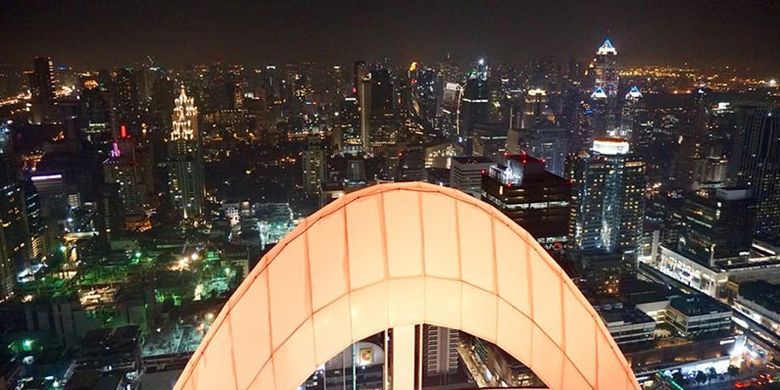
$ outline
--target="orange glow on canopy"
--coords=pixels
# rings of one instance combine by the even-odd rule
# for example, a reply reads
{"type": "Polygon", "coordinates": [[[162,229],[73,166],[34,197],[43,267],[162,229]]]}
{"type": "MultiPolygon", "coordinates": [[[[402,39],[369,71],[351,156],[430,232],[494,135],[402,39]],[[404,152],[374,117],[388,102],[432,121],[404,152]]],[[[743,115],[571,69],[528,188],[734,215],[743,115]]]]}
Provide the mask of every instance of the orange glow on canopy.
{"type": "Polygon", "coordinates": [[[495,344],[529,367],[550,389],[640,389],[629,366],[592,307],[568,277],[531,235],[491,206],[460,191],[424,183],[396,183],[378,185],[347,194],[310,216],[262,258],[223,308],[176,383],[176,390],[249,389],[295,389],[319,366],[356,341],[389,328],[425,323],[462,330],[495,344]]]}

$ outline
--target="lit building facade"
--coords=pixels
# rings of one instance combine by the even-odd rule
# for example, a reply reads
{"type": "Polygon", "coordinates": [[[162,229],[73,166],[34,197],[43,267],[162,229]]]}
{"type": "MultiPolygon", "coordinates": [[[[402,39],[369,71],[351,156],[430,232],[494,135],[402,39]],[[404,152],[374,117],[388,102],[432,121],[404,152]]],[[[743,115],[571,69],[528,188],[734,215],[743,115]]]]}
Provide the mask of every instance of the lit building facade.
{"type": "Polygon", "coordinates": [[[497,164],[494,160],[485,157],[478,156],[474,157],[452,157],[450,163],[450,187],[457,189],[475,197],[481,198],[482,176],[487,173],[489,169],[497,164]]]}
{"type": "Polygon", "coordinates": [[[323,147],[322,139],[317,135],[307,137],[307,146],[303,153],[303,189],[306,194],[312,196],[319,196],[322,184],[325,179],[326,160],[325,151],[323,147]]]}
{"type": "Polygon", "coordinates": [[[754,202],[751,197],[749,190],[736,188],[723,188],[718,190],[702,191],[688,195],[681,207],[680,213],[682,224],[678,248],[679,253],[699,263],[709,267],[715,267],[716,263],[725,261],[730,262],[746,261],[752,245],[755,220],[754,202]]]}
{"type": "Polygon", "coordinates": [[[54,68],[52,59],[47,57],[40,57],[34,59],[34,70],[28,73],[31,98],[31,109],[30,122],[34,124],[52,123],[58,121],[58,115],[55,97],[55,89],[54,68]]]}
{"type": "Polygon", "coordinates": [[[599,111],[599,114],[604,116],[597,122],[604,127],[595,129],[606,133],[596,135],[601,136],[608,134],[617,127],[617,98],[619,79],[617,60],[617,51],[608,38],[603,43],[598,49],[589,70],[593,74],[594,84],[591,98],[596,106],[603,106],[603,110],[599,111]]]}
{"type": "Polygon", "coordinates": [[[568,174],[575,187],[573,214],[570,232],[572,249],[579,252],[602,251],[608,253],[622,253],[627,260],[635,260],[639,253],[645,209],[645,195],[646,179],[645,164],[640,158],[629,151],[629,143],[620,138],[597,138],[590,152],[582,152],[570,162],[568,174]]]}
{"type": "Polygon", "coordinates": [[[104,179],[106,183],[114,183],[119,184],[119,193],[122,203],[122,207],[126,214],[138,213],[143,211],[146,200],[146,186],[139,160],[136,155],[136,150],[135,143],[128,135],[114,142],[112,148],[109,152],[109,156],[103,163],[104,179]]]}
{"type": "Polygon", "coordinates": [[[198,109],[194,103],[194,98],[188,97],[182,85],[179,97],[175,99],[175,105],[172,117],[173,126],[168,140],[169,152],[169,186],[174,206],[187,218],[201,216],[205,191],[203,172],[203,159],[200,141],[200,134],[198,128],[198,109]]]}
{"type": "Polygon", "coordinates": [[[734,184],[751,189],[753,197],[756,201],[757,216],[755,233],[760,236],[776,237],[780,235],[780,117],[780,111],[774,107],[762,106],[743,106],[738,108],[738,131],[734,143],[734,150],[731,157],[730,178],[734,184]]]}
{"type": "Polygon", "coordinates": [[[528,90],[525,97],[521,122],[521,129],[529,129],[534,127],[539,122],[544,119],[543,115],[548,107],[548,98],[545,90],[537,88],[533,88],[528,90]]]}
{"type": "Polygon", "coordinates": [[[28,259],[29,229],[28,231],[23,189],[13,182],[0,188],[0,302],[11,296],[14,290],[17,272],[24,267],[28,259]]]}
{"type": "Polygon", "coordinates": [[[615,136],[623,138],[630,142],[633,140],[633,136],[634,130],[639,128],[640,124],[645,118],[646,111],[643,96],[638,87],[633,86],[625,96],[621,112],[620,125],[614,133],[615,136]]]}
{"type": "Polygon", "coordinates": [[[492,205],[530,233],[550,252],[562,251],[567,239],[569,220],[571,214],[570,205],[572,194],[572,187],[570,182],[545,170],[545,162],[526,155],[507,156],[505,163],[490,167],[487,173],[482,175],[482,200],[492,205]]]}

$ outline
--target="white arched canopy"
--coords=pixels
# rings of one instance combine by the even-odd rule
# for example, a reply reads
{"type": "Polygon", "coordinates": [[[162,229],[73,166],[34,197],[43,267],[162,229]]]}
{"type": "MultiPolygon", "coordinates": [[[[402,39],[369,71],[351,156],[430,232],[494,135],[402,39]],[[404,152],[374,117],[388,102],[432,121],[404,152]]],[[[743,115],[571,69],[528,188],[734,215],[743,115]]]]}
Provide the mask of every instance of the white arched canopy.
{"type": "Polygon", "coordinates": [[[639,389],[631,369],[598,316],[574,284],[532,236],[490,205],[456,190],[422,183],[396,183],[373,186],[344,196],[309,217],[264,256],[225,305],[178,380],[176,390],[292,389],[302,384],[315,369],[354,342],[389,328],[425,323],[462,330],[496,344],[532,370],[550,389],[639,389]]]}

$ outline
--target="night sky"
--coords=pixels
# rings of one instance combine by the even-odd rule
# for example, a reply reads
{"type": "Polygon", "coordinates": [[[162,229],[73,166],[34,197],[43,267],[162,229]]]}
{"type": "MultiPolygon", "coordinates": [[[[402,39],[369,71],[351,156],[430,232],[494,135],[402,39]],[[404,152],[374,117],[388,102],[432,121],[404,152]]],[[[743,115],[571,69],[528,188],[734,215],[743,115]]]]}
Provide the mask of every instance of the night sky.
{"type": "Polygon", "coordinates": [[[243,3],[231,1],[65,1],[57,2],[0,0],[0,62],[28,66],[33,56],[50,55],[58,62],[80,67],[111,67],[142,61],[149,55],[162,65],[170,66],[217,61],[253,63],[258,62],[308,61],[346,64],[357,58],[374,59],[387,56],[397,60],[439,61],[448,51],[459,61],[485,56],[494,60],[517,61],[548,55],[564,60],[572,57],[586,61],[606,35],[611,37],[624,63],[725,63],[773,74],[780,70],[780,2],[768,0],[732,1],[709,0],[603,1],[428,1],[254,1],[243,3]]]}

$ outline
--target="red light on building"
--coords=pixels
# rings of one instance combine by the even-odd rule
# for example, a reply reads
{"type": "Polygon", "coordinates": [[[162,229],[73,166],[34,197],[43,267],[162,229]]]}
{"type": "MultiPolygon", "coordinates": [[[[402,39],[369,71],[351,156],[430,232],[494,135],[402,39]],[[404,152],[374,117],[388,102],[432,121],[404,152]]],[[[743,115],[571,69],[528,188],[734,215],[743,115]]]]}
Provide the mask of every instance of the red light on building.
{"type": "Polygon", "coordinates": [[[121,126],[120,124],[120,138],[125,139],[123,138],[128,138],[127,129],[126,125],[122,124],[121,126]]]}

